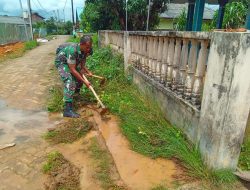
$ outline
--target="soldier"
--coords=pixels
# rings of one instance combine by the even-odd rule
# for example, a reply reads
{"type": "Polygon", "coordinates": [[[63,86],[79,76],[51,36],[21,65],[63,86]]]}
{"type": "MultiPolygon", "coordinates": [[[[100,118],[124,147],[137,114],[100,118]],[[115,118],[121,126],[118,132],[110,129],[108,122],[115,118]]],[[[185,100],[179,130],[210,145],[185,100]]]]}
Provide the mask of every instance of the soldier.
{"type": "Polygon", "coordinates": [[[79,93],[83,83],[89,88],[91,84],[82,77],[84,73],[92,77],[92,74],[85,65],[86,61],[86,57],[92,54],[92,40],[90,36],[85,36],[80,39],[80,44],[74,43],[66,43],[61,45],[57,48],[56,53],[55,65],[64,84],[63,96],[64,104],[64,109],[63,116],[66,117],[77,118],[81,116],[74,112],[72,108],[73,96],[75,93],[79,93]]]}

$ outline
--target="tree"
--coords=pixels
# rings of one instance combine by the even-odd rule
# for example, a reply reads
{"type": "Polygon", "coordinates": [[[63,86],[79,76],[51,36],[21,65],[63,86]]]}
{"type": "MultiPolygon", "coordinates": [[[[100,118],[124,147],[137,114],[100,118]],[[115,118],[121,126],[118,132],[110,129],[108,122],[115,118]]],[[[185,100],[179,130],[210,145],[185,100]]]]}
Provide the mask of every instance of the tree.
{"type": "MultiPolygon", "coordinates": [[[[248,4],[247,0],[242,0],[239,2],[235,2],[229,3],[226,5],[225,12],[223,20],[222,28],[231,28],[233,29],[238,28],[244,25],[246,20],[247,10],[248,10],[247,5],[248,4]]],[[[216,11],[214,15],[212,23],[211,22],[212,28],[215,28],[218,18],[218,11],[216,11]]]]}
{"type": "MultiPolygon", "coordinates": [[[[121,30],[125,30],[126,26],[126,0],[86,0],[83,14],[81,14],[81,24],[84,30],[85,31],[92,32],[103,29],[121,30]]],[[[128,0],[128,30],[145,30],[146,28],[147,12],[148,0],[128,0]]],[[[159,13],[165,12],[166,8],[167,0],[152,0],[152,4],[151,6],[150,13],[149,28],[152,29],[159,23],[159,13]]]]}
{"type": "Polygon", "coordinates": [[[175,19],[174,20],[174,29],[178,31],[184,31],[186,29],[187,17],[186,9],[184,8],[179,16],[175,19]]]}

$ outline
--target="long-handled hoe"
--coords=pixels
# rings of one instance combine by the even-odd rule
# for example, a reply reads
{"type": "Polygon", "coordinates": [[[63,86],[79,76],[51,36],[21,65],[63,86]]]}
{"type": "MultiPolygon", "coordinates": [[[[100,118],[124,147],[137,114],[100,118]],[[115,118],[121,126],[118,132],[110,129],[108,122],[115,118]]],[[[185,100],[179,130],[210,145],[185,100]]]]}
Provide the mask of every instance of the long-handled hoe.
{"type": "MultiPolygon", "coordinates": [[[[101,110],[100,114],[103,115],[107,112],[108,112],[108,108],[106,108],[106,107],[102,102],[99,97],[96,93],[92,86],[89,87],[92,92],[97,100],[101,106],[102,110],[101,110]]],[[[82,75],[84,79],[85,80],[89,82],[87,78],[83,75],[82,75]]]]}

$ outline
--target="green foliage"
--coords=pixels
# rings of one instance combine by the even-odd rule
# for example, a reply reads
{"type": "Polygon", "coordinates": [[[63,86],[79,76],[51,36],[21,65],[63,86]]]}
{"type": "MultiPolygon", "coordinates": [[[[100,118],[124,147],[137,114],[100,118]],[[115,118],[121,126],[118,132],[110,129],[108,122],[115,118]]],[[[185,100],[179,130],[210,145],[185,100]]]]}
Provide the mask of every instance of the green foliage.
{"type": "MultiPolygon", "coordinates": [[[[231,29],[239,28],[243,26],[244,26],[246,19],[247,11],[247,7],[246,3],[242,1],[243,2],[232,2],[227,4],[225,10],[224,18],[223,21],[222,28],[233,28],[231,29]]],[[[216,11],[211,25],[212,28],[216,28],[216,24],[218,19],[218,11],[216,11]]]]}
{"type": "Polygon", "coordinates": [[[49,153],[47,157],[47,162],[43,165],[42,169],[44,173],[47,173],[53,170],[57,167],[60,167],[61,164],[60,159],[63,157],[62,154],[56,151],[49,153]]]}
{"type": "MultiPolygon", "coordinates": [[[[82,29],[86,32],[95,32],[99,30],[107,29],[118,30],[125,30],[126,24],[126,0],[113,0],[109,1],[103,0],[86,0],[85,5],[85,10],[81,16],[81,21],[82,29]]],[[[146,30],[147,10],[148,1],[142,0],[128,0],[127,5],[128,3],[128,30],[146,30]]],[[[150,13],[149,28],[152,29],[159,23],[159,13],[165,12],[166,8],[167,0],[152,0],[151,10],[150,13]]]]}
{"type": "Polygon", "coordinates": [[[131,76],[129,77],[124,76],[123,69],[122,59],[120,55],[113,54],[110,48],[103,48],[95,51],[94,55],[87,60],[87,64],[94,73],[106,77],[108,81],[104,89],[99,92],[101,94],[101,98],[109,108],[111,112],[119,116],[121,123],[121,130],[131,143],[131,147],[133,150],[150,157],[155,158],[161,157],[164,158],[173,158],[178,159],[187,170],[189,176],[201,179],[211,180],[215,183],[233,182],[235,179],[231,178],[233,172],[225,171],[211,172],[203,163],[201,156],[198,150],[190,143],[187,140],[180,130],[170,125],[164,118],[157,105],[149,101],[151,99],[141,94],[136,87],[131,82],[131,76]]]}
{"type": "Polygon", "coordinates": [[[78,37],[74,38],[72,35],[67,41],[67,42],[71,42],[78,43],[80,42],[80,38],[78,37]]]}
{"type": "Polygon", "coordinates": [[[187,13],[185,8],[184,8],[179,16],[175,19],[174,20],[174,29],[178,31],[184,31],[186,29],[187,19],[187,13]]]}
{"type": "Polygon", "coordinates": [[[39,45],[37,41],[35,40],[31,40],[33,41],[29,41],[25,42],[25,51],[28,50],[30,50],[34,48],[39,45]]]}
{"type": "Polygon", "coordinates": [[[244,142],[241,148],[241,153],[239,159],[239,164],[238,162],[239,167],[243,170],[247,170],[250,171],[250,138],[248,137],[247,137],[244,142]]]}
{"type": "Polygon", "coordinates": [[[63,110],[63,104],[64,106],[63,97],[63,91],[62,87],[56,86],[54,87],[52,87],[49,92],[50,92],[49,100],[48,101],[47,108],[49,112],[59,112],[63,110]]]}
{"type": "Polygon", "coordinates": [[[73,25],[71,21],[68,21],[64,23],[60,22],[58,22],[52,17],[51,16],[48,20],[44,21],[38,22],[32,26],[36,29],[43,28],[45,28],[47,30],[47,34],[49,35],[54,34],[67,35],[71,34],[73,29],[73,25]]]}

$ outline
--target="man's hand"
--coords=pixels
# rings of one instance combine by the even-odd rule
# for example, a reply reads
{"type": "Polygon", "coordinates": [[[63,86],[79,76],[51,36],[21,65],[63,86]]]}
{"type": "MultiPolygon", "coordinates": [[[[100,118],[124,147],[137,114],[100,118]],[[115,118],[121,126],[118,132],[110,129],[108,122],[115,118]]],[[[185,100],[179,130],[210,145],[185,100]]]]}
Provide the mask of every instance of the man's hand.
{"type": "Polygon", "coordinates": [[[92,72],[88,71],[88,76],[92,77],[93,76],[92,72]]]}

